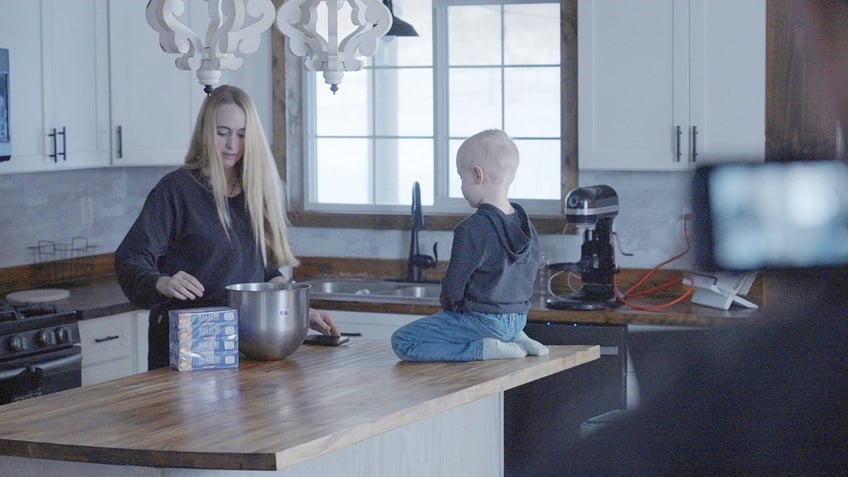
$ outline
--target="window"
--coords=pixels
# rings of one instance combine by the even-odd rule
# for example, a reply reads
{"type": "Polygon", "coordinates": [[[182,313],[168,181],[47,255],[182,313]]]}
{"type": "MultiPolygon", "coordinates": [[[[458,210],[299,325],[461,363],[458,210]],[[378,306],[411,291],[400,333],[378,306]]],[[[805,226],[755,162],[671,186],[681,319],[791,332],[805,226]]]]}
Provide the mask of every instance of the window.
{"type": "Polygon", "coordinates": [[[295,168],[304,186],[294,188],[298,196],[292,202],[301,213],[408,214],[413,181],[420,182],[425,213],[466,215],[469,209],[461,194],[455,166],[455,151],[466,137],[486,128],[502,128],[516,140],[521,156],[521,165],[511,189],[511,197],[523,203],[532,215],[559,215],[563,185],[564,155],[561,141],[560,0],[406,0],[393,2],[395,15],[414,25],[420,37],[398,37],[382,43],[373,57],[368,58],[362,71],[346,73],[337,93],[333,94],[320,73],[304,73],[303,158],[302,168],[295,168]]]}

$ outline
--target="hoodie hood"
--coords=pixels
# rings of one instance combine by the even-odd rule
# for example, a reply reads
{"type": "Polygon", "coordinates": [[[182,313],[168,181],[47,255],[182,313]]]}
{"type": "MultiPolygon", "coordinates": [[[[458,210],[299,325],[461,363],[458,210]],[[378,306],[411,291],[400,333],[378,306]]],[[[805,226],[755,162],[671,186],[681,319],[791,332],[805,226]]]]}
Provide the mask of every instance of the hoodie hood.
{"type": "Polygon", "coordinates": [[[504,213],[496,207],[490,204],[482,204],[478,209],[477,213],[486,217],[492,225],[501,244],[510,256],[512,261],[518,261],[528,256],[531,252],[530,244],[537,234],[524,209],[518,203],[511,203],[516,213],[509,215],[504,213]]]}

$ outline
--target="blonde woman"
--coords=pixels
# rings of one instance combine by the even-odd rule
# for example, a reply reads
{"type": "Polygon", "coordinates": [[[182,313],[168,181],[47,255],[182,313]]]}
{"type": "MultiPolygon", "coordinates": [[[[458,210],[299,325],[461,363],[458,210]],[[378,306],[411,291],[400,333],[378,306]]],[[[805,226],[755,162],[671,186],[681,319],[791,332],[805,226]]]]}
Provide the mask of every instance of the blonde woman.
{"type": "MultiPolygon", "coordinates": [[[[253,102],[243,90],[233,86],[224,85],[217,88],[205,99],[198,116],[184,166],[164,176],[149,194],[140,214],[115,253],[117,278],[124,292],[134,305],[150,310],[148,369],[169,366],[168,311],[173,309],[227,304],[225,286],[235,283],[288,280],[278,268],[298,265],[288,243],[281,182],[253,102]]],[[[336,327],[327,314],[310,311],[310,326],[321,333],[339,335],[336,327]]]]}

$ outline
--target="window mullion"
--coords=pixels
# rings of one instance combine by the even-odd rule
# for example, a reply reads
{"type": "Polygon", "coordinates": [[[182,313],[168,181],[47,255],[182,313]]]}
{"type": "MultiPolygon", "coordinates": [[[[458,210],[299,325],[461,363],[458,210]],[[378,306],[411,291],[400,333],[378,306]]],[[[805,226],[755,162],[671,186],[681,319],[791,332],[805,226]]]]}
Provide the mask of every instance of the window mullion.
{"type": "Polygon", "coordinates": [[[444,39],[448,41],[435,41],[433,57],[434,116],[433,120],[434,142],[434,175],[435,179],[434,204],[438,207],[449,201],[449,176],[452,170],[453,162],[450,157],[449,140],[448,135],[449,129],[448,121],[449,115],[448,92],[449,72],[448,57],[449,45],[447,17],[447,7],[434,1],[433,18],[433,37],[437,39],[444,39]]]}

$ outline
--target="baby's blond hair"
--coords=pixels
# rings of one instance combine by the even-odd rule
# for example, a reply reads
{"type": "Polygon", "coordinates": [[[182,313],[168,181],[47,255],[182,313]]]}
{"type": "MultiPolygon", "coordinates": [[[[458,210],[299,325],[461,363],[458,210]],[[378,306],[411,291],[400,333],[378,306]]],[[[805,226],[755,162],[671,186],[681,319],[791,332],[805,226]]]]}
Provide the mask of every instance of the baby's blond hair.
{"type": "Polygon", "coordinates": [[[476,167],[483,169],[494,184],[508,185],[512,182],[519,164],[519,155],[517,147],[511,138],[503,131],[499,129],[488,129],[475,134],[465,140],[457,151],[457,159],[458,167],[465,169],[476,167]]]}

